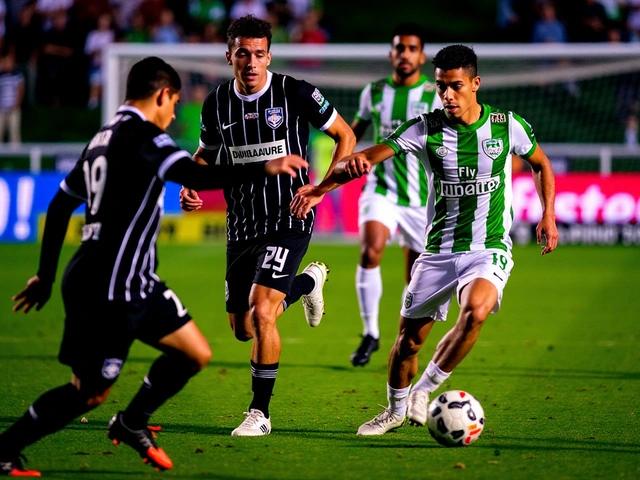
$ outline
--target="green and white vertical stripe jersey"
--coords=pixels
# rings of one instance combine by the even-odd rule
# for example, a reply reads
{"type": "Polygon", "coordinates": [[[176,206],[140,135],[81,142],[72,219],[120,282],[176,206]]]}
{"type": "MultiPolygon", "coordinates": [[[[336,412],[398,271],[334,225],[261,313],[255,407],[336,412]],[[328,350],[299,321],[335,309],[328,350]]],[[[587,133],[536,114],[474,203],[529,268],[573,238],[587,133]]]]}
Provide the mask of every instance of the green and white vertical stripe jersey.
{"type": "MultiPolygon", "coordinates": [[[[442,107],[440,99],[436,94],[435,83],[422,74],[418,82],[411,86],[396,86],[390,77],[368,84],[361,93],[359,109],[355,120],[372,121],[374,128],[374,142],[379,143],[407,120],[442,107]]],[[[399,154],[391,160],[380,164],[368,175],[365,189],[386,196],[389,200],[402,206],[425,206],[427,198],[427,182],[424,170],[420,167],[418,158],[411,154],[399,154]]]]}
{"type": "Polygon", "coordinates": [[[383,142],[389,146],[397,153],[410,153],[416,155],[425,167],[428,183],[426,252],[434,253],[450,253],[495,248],[509,251],[512,245],[509,235],[513,215],[512,208],[512,153],[527,159],[535,151],[536,141],[532,128],[525,120],[513,112],[496,109],[482,104],[482,115],[478,121],[469,126],[450,124],[441,109],[406,122],[383,142]]]}

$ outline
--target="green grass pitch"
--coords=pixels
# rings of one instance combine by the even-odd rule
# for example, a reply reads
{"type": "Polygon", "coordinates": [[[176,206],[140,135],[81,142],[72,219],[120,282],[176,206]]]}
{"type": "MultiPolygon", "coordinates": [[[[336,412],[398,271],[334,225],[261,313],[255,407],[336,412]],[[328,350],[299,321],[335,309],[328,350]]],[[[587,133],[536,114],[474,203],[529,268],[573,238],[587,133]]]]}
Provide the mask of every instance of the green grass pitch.
{"type": "MultiPolygon", "coordinates": [[[[25,450],[30,466],[41,470],[44,478],[67,479],[211,478],[218,479],[550,479],[640,478],[640,291],[638,287],[640,252],[637,248],[562,246],[550,256],[540,257],[537,246],[515,248],[515,264],[500,313],[489,318],[474,349],[446,383],[443,389],[464,389],[475,395],[484,406],[487,422],[483,436],[469,448],[446,449],[432,440],[426,429],[407,426],[379,438],[356,437],[357,426],[373,417],[386,402],[386,359],[396,331],[403,279],[401,254],[397,246],[387,250],[383,264],[384,295],[381,310],[382,347],[367,367],[354,369],[348,357],[358,344],[361,327],[353,283],[358,250],[356,245],[322,245],[313,241],[305,261],[323,260],[332,268],[325,290],[327,314],[318,329],[307,327],[300,305],[295,305],[278,321],[283,345],[280,369],[272,404],[272,435],[258,438],[231,438],[230,433],[241,421],[250,400],[249,344],[234,340],[224,312],[224,246],[160,246],[160,274],[178,294],[211,343],[214,356],[209,366],[153,417],[164,429],[157,440],[175,462],[174,470],[157,474],[126,446],[112,446],[105,435],[107,422],[133,395],[157,353],[145,345],[136,344],[107,403],[87,415],[88,424],[75,421],[66,429],[25,450]]],[[[0,430],[6,429],[42,392],[69,380],[69,369],[57,363],[56,357],[62,330],[63,315],[58,282],[52,299],[42,312],[25,315],[11,313],[11,298],[37,269],[38,245],[0,247],[0,430]]],[[[436,325],[420,356],[421,369],[426,365],[439,338],[450,328],[457,314],[457,305],[450,310],[448,323],[436,325]]],[[[65,247],[62,262],[66,262],[73,250],[65,247]]]]}

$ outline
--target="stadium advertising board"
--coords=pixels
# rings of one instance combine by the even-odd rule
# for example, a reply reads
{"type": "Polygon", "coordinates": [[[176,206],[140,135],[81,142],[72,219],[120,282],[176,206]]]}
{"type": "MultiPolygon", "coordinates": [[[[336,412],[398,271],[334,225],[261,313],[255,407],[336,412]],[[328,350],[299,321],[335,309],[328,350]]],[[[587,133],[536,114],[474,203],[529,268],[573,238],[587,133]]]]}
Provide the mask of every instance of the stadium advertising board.
{"type": "MultiPolygon", "coordinates": [[[[640,174],[614,174],[608,177],[602,177],[596,174],[568,174],[556,176],[556,214],[563,243],[615,244],[640,245],[640,174]]],[[[64,175],[58,174],[45,174],[37,175],[10,173],[1,173],[0,178],[0,242],[34,242],[41,236],[42,219],[37,220],[44,214],[64,175]]],[[[167,184],[164,207],[167,214],[160,235],[160,240],[190,243],[224,238],[225,220],[225,204],[222,192],[201,192],[204,202],[203,213],[181,215],[178,198],[179,185],[167,184]]],[[[315,228],[317,235],[340,235],[354,238],[358,235],[357,214],[357,201],[363,183],[360,179],[328,194],[318,207],[315,228]]],[[[513,188],[514,208],[514,227],[511,234],[516,242],[525,243],[534,240],[534,228],[542,213],[532,178],[527,173],[514,176],[513,188]]],[[[70,235],[69,240],[78,241],[80,235],[70,235]]],[[[73,219],[71,230],[82,219],[73,219]]]]}

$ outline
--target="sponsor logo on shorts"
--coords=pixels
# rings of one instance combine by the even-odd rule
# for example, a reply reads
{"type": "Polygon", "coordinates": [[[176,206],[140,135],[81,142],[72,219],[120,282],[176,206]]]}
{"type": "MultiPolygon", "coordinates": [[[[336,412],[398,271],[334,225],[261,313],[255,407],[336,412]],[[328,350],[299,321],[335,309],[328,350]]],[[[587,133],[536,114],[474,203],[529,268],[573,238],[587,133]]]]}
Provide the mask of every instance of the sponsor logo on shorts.
{"type": "Polygon", "coordinates": [[[114,358],[109,358],[104,361],[101,373],[103,377],[110,380],[118,377],[123,361],[122,359],[114,358]]]}
{"type": "Polygon", "coordinates": [[[278,140],[278,141],[234,147],[229,147],[233,164],[242,164],[266,161],[281,157],[286,155],[286,144],[285,140],[278,140]]]}
{"type": "Polygon", "coordinates": [[[273,129],[278,128],[283,122],[284,117],[282,107],[275,107],[273,108],[268,108],[265,110],[266,120],[267,125],[273,129]]]}
{"type": "Polygon", "coordinates": [[[457,198],[489,194],[497,190],[500,185],[500,178],[497,176],[484,180],[480,180],[468,182],[454,182],[440,181],[440,193],[442,197],[457,198]]]}
{"type": "Polygon", "coordinates": [[[277,279],[278,279],[290,276],[288,275],[290,274],[276,274],[274,271],[272,274],[272,278],[277,279]]]}
{"type": "Polygon", "coordinates": [[[411,292],[407,292],[404,301],[404,305],[406,309],[410,308],[413,302],[413,295],[411,292]]]}
{"type": "Polygon", "coordinates": [[[504,282],[504,279],[500,277],[497,273],[493,272],[493,275],[497,277],[500,281],[504,282]]]}

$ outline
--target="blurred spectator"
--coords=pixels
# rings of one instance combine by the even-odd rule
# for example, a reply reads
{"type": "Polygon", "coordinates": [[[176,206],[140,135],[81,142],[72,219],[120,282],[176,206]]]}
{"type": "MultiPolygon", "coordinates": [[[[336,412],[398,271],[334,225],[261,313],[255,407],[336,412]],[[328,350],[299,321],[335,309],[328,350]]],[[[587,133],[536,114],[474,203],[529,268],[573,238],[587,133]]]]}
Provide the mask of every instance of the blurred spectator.
{"type": "Polygon", "coordinates": [[[5,48],[6,26],[7,7],[5,1],[6,0],[0,0],[0,37],[1,47],[5,48]]]}
{"type": "Polygon", "coordinates": [[[304,17],[292,30],[290,37],[292,43],[323,44],[327,43],[329,39],[328,33],[320,26],[320,21],[322,17],[322,12],[317,9],[311,9],[304,17]]]}
{"type": "Polygon", "coordinates": [[[289,10],[294,21],[299,21],[303,19],[306,15],[314,6],[314,0],[286,0],[289,7],[289,10]]]}
{"type": "Polygon", "coordinates": [[[640,0],[629,0],[629,9],[628,20],[627,24],[630,32],[631,38],[630,40],[634,42],[640,42],[640,0]]]}
{"type": "Polygon", "coordinates": [[[227,13],[223,0],[189,0],[189,12],[193,21],[201,32],[204,30],[205,25],[213,22],[221,25],[226,19],[227,13]]]}
{"type": "Polygon", "coordinates": [[[280,23],[280,16],[273,11],[269,10],[267,21],[271,24],[272,42],[273,44],[282,43],[289,43],[289,33],[285,27],[280,23]]]}
{"type": "Polygon", "coordinates": [[[495,41],[503,43],[516,42],[525,42],[530,40],[530,35],[533,18],[534,6],[534,0],[497,0],[496,20],[497,34],[495,41]]]}
{"type": "Polygon", "coordinates": [[[165,0],[142,0],[139,7],[139,11],[144,15],[146,25],[152,26],[156,25],[160,22],[160,18],[161,14],[167,7],[165,0]]]}
{"type": "Polygon", "coordinates": [[[36,6],[36,10],[43,20],[43,29],[46,30],[53,29],[54,17],[57,13],[62,12],[67,13],[72,6],[73,6],[74,0],[37,0],[36,6]]]}
{"type": "Polygon", "coordinates": [[[266,20],[268,12],[266,7],[262,0],[236,0],[230,11],[230,19],[233,20],[237,19],[243,16],[251,14],[260,19],[266,20]]]}
{"type": "Polygon", "coordinates": [[[638,148],[638,143],[639,121],[636,114],[630,114],[627,118],[625,134],[625,145],[629,148],[638,148]]]}
{"type": "Polygon", "coordinates": [[[577,26],[576,35],[573,41],[584,42],[603,42],[608,40],[608,19],[604,7],[595,0],[582,0],[582,6],[575,12],[577,20],[577,26]]]}
{"type": "Polygon", "coordinates": [[[202,43],[226,43],[226,39],[221,31],[220,26],[217,22],[208,22],[204,27],[201,39],[202,43]]]}
{"type": "Polygon", "coordinates": [[[89,81],[90,88],[89,93],[88,107],[91,109],[97,108],[100,103],[103,82],[102,61],[103,52],[106,46],[115,41],[115,32],[112,24],[113,20],[110,13],[103,13],[98,19],[96,29],[91,31],[87,36],[85,47],[85,54],[89,56],[90,60],[89,81]]]}
{"type": "Polygon", "coordinates": [[[188,93],[186,101],[182,99],[176,114],[176,127],[179,131],[176,134],[176,138],[181,139],[181,143],[190,145],[190,151],[196,151],[200,134],[200,115],[204,101],[209,91],[208,87],[202,84],[197,84],[192,87],[188,93]]]}
{"type": "Polygon", "coordinates": [[[39,16],[36,14],[35,3],[29,3],[20,10],[18,17],[18,22],[9,29],[7,36],[7,42],[14,51],[17,67],[24,77],[27,102],[29,106],[33,106],[35,102],[36,68],[37,56],[41,41],[41,25],[39,16]]]}
{"type": "MultiPolygon", "coordinates": [[[[143,0],[109,0],[114,9],[115,20],[117,25],[120,30],[128,31],[133,26],[133,19],[135,15],[141,15],[139,8],[143,0]]],[[[143,18],[143,25],[144,23],[144,16],[143,18]]]]}
{"type": "Polygon", "coordinates": [[[131,19],[131,27],[127,30],[123,36],[123,41],[130,43],[145,43],[150,41],[150,35],[145,23],[145,19],[143,14],[139,11],[136,11],[133,15],[131,19]]]}
{"type": "Polygon", "coordinates": [[[78,61],[74,66],[74,61],[79,51],[75,30],[68,25],[67,12],[63,10],[58,10],[53,14],[51,29],[43,33],[41,50],[38,65],[37,88],[37,99],[40,103],[57,106],[78,102],[78,95],[83,93],[76,90],[78,76],[82,73],[78,67],[78,61]]]}
{"type": "Polygon", "coordinates": [[[159,43],[176,44],[181,42],[182,33],[182,29],[175,21],[175,17],[173,11],[165,7],[161,12],[158,24],[152,28],[151,38],[153,42],[159,43]]]}
{"type": "Polygon", "coordinates": [[[533,28],[531,41],[535,43],[564,43],[568,40],[566,30],[562,22],[558,21],[555,6],[551,1],[544,1],[538,5],[539,15],[539,19],[535,21],[533,28]]]}
{"type": "Polygon", "coordinates": [[[0,142],[4,139],[5,131],[8,131],[8,139],[11,144],[17,144],[21,143],[21,107],[24,96],[24,77],[16,68],[16,63],[14,53],[9,53],[0,58],[0,142]]]}

